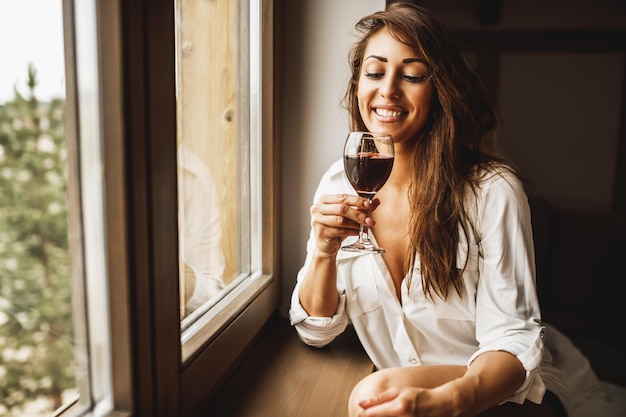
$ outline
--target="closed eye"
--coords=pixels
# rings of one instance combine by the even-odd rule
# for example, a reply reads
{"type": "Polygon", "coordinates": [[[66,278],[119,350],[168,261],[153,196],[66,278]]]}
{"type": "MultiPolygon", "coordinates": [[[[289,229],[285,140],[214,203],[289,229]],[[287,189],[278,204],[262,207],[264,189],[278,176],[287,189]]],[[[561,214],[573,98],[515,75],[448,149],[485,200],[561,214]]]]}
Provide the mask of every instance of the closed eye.
{"type": "MultiPolygon", "coordinates": [[[[425,81],[426,79],[426,75],[416,76],[404,75],[403,78],[409,82],[412,83],[421,83],[425,81]]],[[[368,72],[364,72],[364,76],[370,79],[377,80],[382,79],[385,75],[385,73],[368,72]]]]}
{"type": "Polygon", "coordinates": [[[365,73],[364,71],[364,76],[371,79],[378,80],[376,79],[381,79],[384,75],[384,73],[371,73],[366,71],[365,73]]]}
{"type": "Polygon", "coordinates": [[[423,82],[426,78],[426,76],[425,75],[419,76],[411,76],[405,75],[404,78],[408,81],[412,83],[419,83],[423,82]]]}

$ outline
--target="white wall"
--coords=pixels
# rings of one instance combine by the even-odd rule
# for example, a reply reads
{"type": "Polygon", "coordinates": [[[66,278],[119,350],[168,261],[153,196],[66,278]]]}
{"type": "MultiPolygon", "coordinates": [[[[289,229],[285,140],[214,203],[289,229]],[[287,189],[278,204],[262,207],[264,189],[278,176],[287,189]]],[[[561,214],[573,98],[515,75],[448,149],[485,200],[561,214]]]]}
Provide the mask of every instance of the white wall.
{"type": "Polygon", "coordinates": [[[341,151],[348,128],[347,114],[340,104],[349,77],[348,52],[354,38],[354,25],[359,18],[374,11],[385,9],[385,0],[285,0],[282,4],[283,24],[281,42],[284,48],[282,109],[282,125],[281,129],[283,162],[282,169],[283,180],[282,185],[282,254],[283,292],[282,313],[286,314],[289,298],[295,283],[295,277],[305,258],[306,241],[310,230],[309,210],[313,200],[313,193],[322,174],[333,161],[341,157],[341,151]]]}

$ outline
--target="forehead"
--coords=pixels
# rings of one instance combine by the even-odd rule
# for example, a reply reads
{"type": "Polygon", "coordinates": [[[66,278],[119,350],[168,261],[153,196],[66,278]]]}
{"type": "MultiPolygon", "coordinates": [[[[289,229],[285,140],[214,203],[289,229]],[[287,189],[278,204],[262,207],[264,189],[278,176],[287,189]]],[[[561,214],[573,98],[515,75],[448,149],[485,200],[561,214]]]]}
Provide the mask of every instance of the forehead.
{"type": "Polygon", "coordinates": [[[383,57],[389,60],[393,58],[405,59],[410,58],[419,58],[417,52],[411,47],[399,41],[393,37],[385,27],[383,27],[369,37],[364,53],[364,60],[371,56],[383,57]]]}

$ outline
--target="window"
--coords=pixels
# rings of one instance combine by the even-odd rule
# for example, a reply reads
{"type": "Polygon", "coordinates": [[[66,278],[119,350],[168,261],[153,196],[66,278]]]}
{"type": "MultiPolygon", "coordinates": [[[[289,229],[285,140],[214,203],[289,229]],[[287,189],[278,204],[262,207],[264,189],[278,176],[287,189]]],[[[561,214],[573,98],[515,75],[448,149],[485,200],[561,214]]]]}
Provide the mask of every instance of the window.
{"type": "Polygon", "coordinates": [[[67,150],[63,127],[64,120],[63,49],[61,1],[30,0],[16,4],[0,3],[0,35],[2,39],[3,61],[0,73],[0,416],[45,416],[76,396],[76,388],[73,329],[72,325],[67,213],[68,209],[66,165],[67,150]],[[38,35],[38,30],[46,30],[45,39],[38,35]]]}
{"type": "Polygon", "coordinates": [[[175,1],[140,2],[64,0],[67,85],[66,125],[71,196],[70,220],[75,333],[78,368],[78,399],[58,411],[58,415],[109,415],[112,411],[121,416],[192,416],[204,408],[231,367],[277,307],[279,285],[275,276],[276,206],[273,142],[273,2],[265,0],[249,1],[216,0],[211,2],[175,1]],[[211,169],[215,189],[199,202],[232,198],[218,208],[227,221],[220,220],[223,263],[222,282],[216,297],[199,297],[200,303],[188,305],[186,268],[201,270],[193,264],[184,266],[187,247],[184,232],[197,226],[184,210],[186,174],[195,153],[202,164],[191,169],[211,169]],[[213,67],[185,59],[185,38],[193,31],[226,24],[228,48],[207,40],[194,43],[193,48],[207,48],[210,57],[217,50],[229,57],[213,67]],[[203,137],[194,138],[193,132],[204,116],[194,117],[194,111],[215,111],[201,97],[216,94],[214,88],[222,88],[233,104],[214,119],[227,127],[202,126],[203,137]],[[213,7],[200,13],[194,7],[213,7]],[[211,133],[222,128],[224,136],[211,133]]]}
{"type": "MultiPolygon", "coordinates": [[[[182,360],[186,365],[198,352],[198,347],[221,335],[224,325],[231,325],[230,320],[221,323],[219,319],[227,310],[229,318],[235,316],[272,283],[273,235],[274,224],[270,215],[273,205],[273,173],[271,91],[272,87],[271,54],[261,43],[263,31],[267,31],[270,21],[261,22],[261,2],[233,1],[199,2],[191,0],[177,0],[176,5],[177,143],[180,293],[182,340],[182,360]]],[[[216,370],[215,376],[222,375],[218,364],[206,362],[208,369],[216,370]]],[[[268,293],[271,306],[276,307],[276,289],[268,293]]],[[[265,32],[264,42],[271,40],[271,32],[265,32]]],[[[233,343],[247,343],[245,339],[233,343]]],[[[270,310],[260,316],[266,317],[270,310]]]]}
{"type": "Polygon", "coordinates": [[[249,26],[244,18],[249,12],[246,2],[199,2],[188,0],[176,0],[177,140],[177,154],[179,209],[179,232],[181,313],[183,330],[188,329],[197,319],[240,282],[251,275],[249,242],[254,240],[250,206],[251,201],[250,166],[256,156],[250,154],[251,146],[258,136],[251,137],[250,120],[250,75],[255,78],[259,70],[250,65],[248,42],[241,42],[250,38],[249,26]]]}

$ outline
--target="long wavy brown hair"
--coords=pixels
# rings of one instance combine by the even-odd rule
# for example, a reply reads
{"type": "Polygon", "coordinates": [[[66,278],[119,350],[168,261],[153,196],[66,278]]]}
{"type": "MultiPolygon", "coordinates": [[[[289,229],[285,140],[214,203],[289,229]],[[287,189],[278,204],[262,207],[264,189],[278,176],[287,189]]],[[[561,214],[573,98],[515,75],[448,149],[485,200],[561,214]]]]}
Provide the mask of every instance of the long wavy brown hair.
{"type": "Polygon", "coordinates": [[[408,189],[411,212],[409,223],[410,244],[405,267],[407,273],[413,270],[418,254],[423,286],[426,296],[433,300],[434,293],[446,300],[451,286],[461,295],[462,289],[461,275],[466,265],[457,266],[460,232],[464,233],[469,246],[469,236],[475,232],[465,207],[465,201],[474,194],[486,175],[504,169],[514,172],[512,167],[497,151],[495,131],[498,121],[479,78],[467,65],[449,30],[427,10],[419,6],[406,3],[392,3],[387,9],[362,18],[355,26],[362,35],[350,52],[349,58],[352,74],[344,99],[344,105],[350,113],[351,130],[367,130],[359,111],[356,92],[365,50],[370,37],[384,26],[396,40],[411,47],[428,64],[433,91],[430,116],[425,126],[417,135],[413,177],[408,189]]]}

